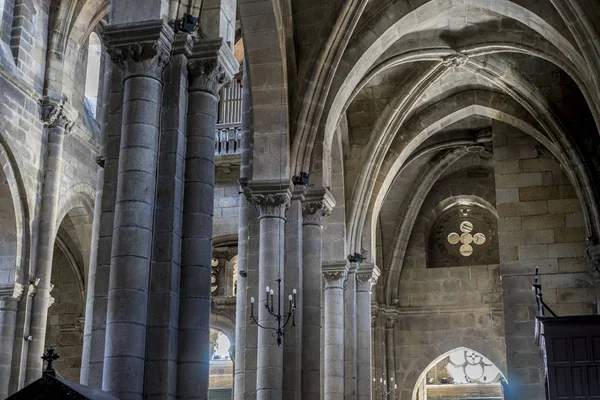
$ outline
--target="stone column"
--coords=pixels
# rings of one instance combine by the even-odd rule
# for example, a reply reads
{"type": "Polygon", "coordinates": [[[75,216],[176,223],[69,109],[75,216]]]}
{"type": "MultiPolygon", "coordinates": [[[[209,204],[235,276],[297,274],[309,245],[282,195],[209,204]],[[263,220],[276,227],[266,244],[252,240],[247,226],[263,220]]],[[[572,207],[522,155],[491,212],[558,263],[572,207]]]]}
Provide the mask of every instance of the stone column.
{"type": "Polygon", "coordinates": [[[387,372],[386,376],[387,382],[387,387],[390,391],[389,396],[390,399],[394,399],[396,394],[394,386],[397,382],[395,380],[396,373],[395,364],[395,353],[394,330],[394,325],[397,315],[394,310],[385,310],[386,324],[386,341],[385,339],[386,347],[386,352],[387,372]]]}
{"type": "Polygon", "coordinates": [[[29,333],[33,338],[29,345],[26,371],[25,386],[41,377],[42,371],[42,361],[41,357],[44,353],[48,308],[50,304],[50,291],[53,253],[55,238],[58,227],[57,215],[64,137],[72,128],[75,117],[74,113],[68,111],[65,97],[59,103],[45,98],[42,108],[42,120],[47,129],[47,149],[44,170],[44,180],[42,190],[42,198],[39,217],[39,224],[37,254],[37,261],[34,276],[40,279],[33,302],[30,328],[29,333]]]}
{"type": "MultiPolygon", "coordinates": [[[[277,294],[277,279],[284,280],[285,211],[289,204],[293,188],[290,181],[251,181],[245,190],[248,200],[257,206],[259,210],[260,237],[259,248],[259,286],[255,306],[258,322],[262,327],[277,329],[276,319],[264,308],[266,287],[272,287],[277,294]]],[[[256,391],[258,400],[281,399],[282,395],[283,360],[283,346],[279,346],[270,329],[258,329],[257,362],[257,381],[256,391]]],[[[279,293],[279,297],[274,299],[276,313],[280,304],[280,312],[284,314],[284,306],[288,305],[283,292],[279,293]]]]}
{"type": "MultiPolygon", "coordinates": [[[[248,279],[247,281],[248,267],[249,222],[250,206],[242,192],[239,197],[238,253],[238,275],[236,297],[236,329],[234,375],[234,400],[244,400],[246,375],[245,361],[247,329],[248,320],[246,310],[248,305],[247,296],[248,279]]],[[[242,108],[243,112],[242,123],[242,128],[240,172],[240,181],[247,180],[251,175],[251,149],[252,115],[250,90],[242,90],[242,108]]],[[[248,75],[246,71],[247,64],[244,60],[243,67],[242,87],[247,89],[248,75]]]]}
{"type": "Polygon", "coordinates": [[[348,266],[346,261],[338,263],[325,265],[322,267],[324,283],[324,331],[324,397],[329,400],[340,400],[344,398],[344,286],[348,273],[348,266]]]}
{"type": "Polygon", "coordinates": [[[357,314],[356,301],[357,291],[356,282],[357,262],[350,261],[349,265],[348,274],[345,285],[344,298],[344,327],[345,331],[344,354],[344,373],[345,377],[344,388],[344,400],[352,400],[356,399],[357,393],[357,314]]]}
{"type": "Polygon", "coordinates": [[[215,175],[214,154],[218,93],[223,84],[229,81],[239,68],[230,48],[220,39],[209,40],[195,40],[188,63],[188,105],[186,134],[187,140],[185,160],[183,212],[182,249],[180,285],[177,387],[178,397],[184,399],[206,399],[208,395],[210,346],[210,317],[212,257],[212,223],[214,207],[214,187],[215,175]]]}
{"type": "Polygon", "coordinates": [[[0,398],[7,398],[9,394],[9,382],[11,374],[11,365],[13,350],[14,338],[16,326],[17,308],[17,304],[21,297],[22,293],[22,286],[16,283],[11,290],[0,292],[0,398]]]}
{"type": "Polygon", "coordinates": [[[106,130],[106,143],[104,157],[96,160],[104,166],[103,170],[104,182],[102,188],[101,212],[100,214],[97,255],[93,294],[93,310],[91,314],[92,321],[90,334],[89,365],[87,386],[102,388],[108,297],[114,220],[115,200],[117,190],[118,170],[123,109],[123,71],[112,64],[112,60],[108,59],[111,64],[105,71],[111,71],[109,79],[105,78],[110,81],[110,102],[107,106],[108,110],[108,116],[102,131],[106,130]]]}
{"type": "Polygon", "coordinates": [[[184,164],[186,144],[186,119],[185,106],[188,102],[187,62],[192,42],[191,35],[180,31],[175,37],[171,54],[172,58],[163,75],[162,106],[162,120],[160,138],[158,174],[158,185],[154,218],[156,222],[154,228],[147,329],[144,387],[145,399],[167,398],[176,394],[177,358],[180,277],[183,197],[184,185],[184,164]]]}
{"type": "Polygon", "coordinates": [[[108,52],[114,62],[124,69],[124,88],[123,113],[111,258],[107,313],[105,354],[102,388],[122,399],[141,399],[143,394],[149,284],[154,224],[154,208],[156,199],[160,114],[161,110],[162,72],[169,60],[174,32],[160,20],[133,24],[108,26],[103,33],[108,52]]]}
{"type": "Polygon", "coordinates": [[[356,303],[357,347],[357,399],[360,400],[370,399],[372,391],[371,361],[371,292],[372,286],[376,283],[380,273],[379,269],[373,264],[361,264],[356,275],[356,303]]]}
{"type": "Polygon", "coordinates": [[[92,343],[92,330],[94,318],[94,305],[96,282],[96,274],[98,263],[98,249],[99,245],[104,181],[104,168],[106,160],[106,141],[111,89],[112,61],[105,56],[105,62],[102,94],[101,113],[102,129],[99,140],[99,155],[96,160],[98,165],[97,174],[97,182],[94,206],[94,212],[92,228],[92,234],[90,250],[89,269],[87,280],[86,301],[83,346],[81,366],[80,383],[85,385],[89,385],[89,378],[92,343]]]}
{"type": "Polygon", "coordinates": [[[305,195],[305,199],[302,205],[303,217],[302,248],[302,275],[303,285],[301,303],[302,301],[302,371],[301,376],[303,400],[312,400],[320,397],[321,387],[321,347],[322,309],[321,301],[322,297],[322,238],[323,218],[329,214],[335,205],[331,194],[325,190],[315,190],[311,189],[305,195]]]}

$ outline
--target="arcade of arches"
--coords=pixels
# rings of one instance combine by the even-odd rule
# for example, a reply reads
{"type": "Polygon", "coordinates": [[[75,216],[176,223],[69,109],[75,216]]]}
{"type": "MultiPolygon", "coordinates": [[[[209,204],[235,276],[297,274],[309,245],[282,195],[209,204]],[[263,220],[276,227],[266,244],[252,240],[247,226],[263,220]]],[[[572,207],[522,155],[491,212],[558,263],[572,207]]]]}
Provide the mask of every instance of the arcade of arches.
{"type": "Polygon", "coordinates": [[[371,399],[426,400],[435,398],[537,400],[545,399],[543,361],[534,337],[535,297],[530,288],[538,265],[546,303],[560,316],[598,314],[600,282],[600,2],[591,0],[0,0],[0,399],[41,377],[43,349],[53,346],[61,358],[54,364],[58,376],[109,392],[119,399],[371,399]],[[264,305],[267,286],[274,289],[274,312],[295,309],[278,347],[277,322],[264,305]]]}

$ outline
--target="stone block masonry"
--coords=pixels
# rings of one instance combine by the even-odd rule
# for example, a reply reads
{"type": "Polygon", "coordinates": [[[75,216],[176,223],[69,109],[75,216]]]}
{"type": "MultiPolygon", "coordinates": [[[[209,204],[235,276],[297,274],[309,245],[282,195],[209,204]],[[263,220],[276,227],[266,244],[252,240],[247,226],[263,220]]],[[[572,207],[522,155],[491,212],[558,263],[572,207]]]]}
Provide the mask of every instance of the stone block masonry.
{"type": "Polygon", "coordinates": [[[495,169],[496,189],[498,193],[510,193],[510,196],[498,196],[497,203],[499,222],[498,234],[500,251],[502,291],[504,314],[508,378],[514,398],[540,400],[545,398],[542,362],[539,349],[536,345],[533,332],[533,323],[536,313],[536,301],[531,289],[535,267],[539,265],[544,299],[559,316],[592,314],[595,309],[595,291],[591,276],[584,266],[585,236],[581,206],[573,189],[556,159],[534,139],[504,124],[495,122],[493,126],[494,158],[504,167],[495,169]],[[511,147],[510,143],[518,143],[519,147],[511,147]],[[521,151],[524,145],[529,151],[521,151]]]}

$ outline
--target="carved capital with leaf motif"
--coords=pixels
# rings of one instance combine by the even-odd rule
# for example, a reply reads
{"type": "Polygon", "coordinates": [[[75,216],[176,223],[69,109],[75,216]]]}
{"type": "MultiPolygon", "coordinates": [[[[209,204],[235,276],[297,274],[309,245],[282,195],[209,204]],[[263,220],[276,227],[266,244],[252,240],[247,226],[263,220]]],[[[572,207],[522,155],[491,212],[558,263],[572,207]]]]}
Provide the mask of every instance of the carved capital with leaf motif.
{"type": "Polygon", "coordinates": [[[303,220],[303,225],[314,225],[322,227],[322,220],[330,215],[332,210],[335,205],[335,201],[329,191],[325,188],[313,189],[311,188],[306,192],[304,200],[302,204],[303,220]]]}
{"type": "Polygon", "coordinates": [[[148,76],[162,81],[162,72],[171,60],[171,52],[174,35],[172,29],[161,20],[156,20],[133,24],[110,25],[105,28],[103,34],[108,54],[114,63],[123,68],[126,77],[134,75],[148,76]]]}
{"type": "Polygon", "coordinates": [[[190,57],[188,63],[188,79],[190,83],[189,91],[205,91],[217,96],[222,86],[229,83],[234,75],[239,71],[239,64],[235,58],[232,51],[223,39],[218,39],[196,39],[193,44],[190,57]]]}
{"type": "Polygon", "coordinates": [[[76,112],[74,112],[68,104],[68,98],[63,94],[60,100],[56,100],[45,97],[44,98],[41,103],[41,120],[44,126],[48,128],[57,128],[58,131],[66,134],[70,133],[74,125],[76,117],[76,112]]]}

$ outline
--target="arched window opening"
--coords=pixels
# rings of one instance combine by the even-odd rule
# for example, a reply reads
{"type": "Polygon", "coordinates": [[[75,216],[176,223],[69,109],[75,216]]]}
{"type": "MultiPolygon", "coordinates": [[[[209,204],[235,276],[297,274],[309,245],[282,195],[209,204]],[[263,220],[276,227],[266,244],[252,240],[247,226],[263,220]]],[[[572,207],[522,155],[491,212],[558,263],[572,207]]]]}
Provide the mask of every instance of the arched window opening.
{"type": "Polygon", "coordinates": [[[210,374],[209,381],[209,399],[231,399],[233,387],[233,370],[234,368],[231,351],[233,351],[228,337],[220,331],[211,328],[210,334],[211,346],[210,374]]]}
{"type": "Polygon", "coordinates": [[[487,400],[503,400],[506,381],[498,367],[486,357],[470,349],[464,348],[458,348],[441,357],[426,370],[415,390],[414,400],[442,399],[449,398],[460,400],[472,400],[485,398],[487,400]]]}
{"type": "Polygon", "coordinates": [[[89,38],[88,52],[85,91],[85,102],[94,118],[96,119],[99,88],[100,76],[101,52],[101,43],[99,38],[96,33],[92,32],[89,38]]]}

